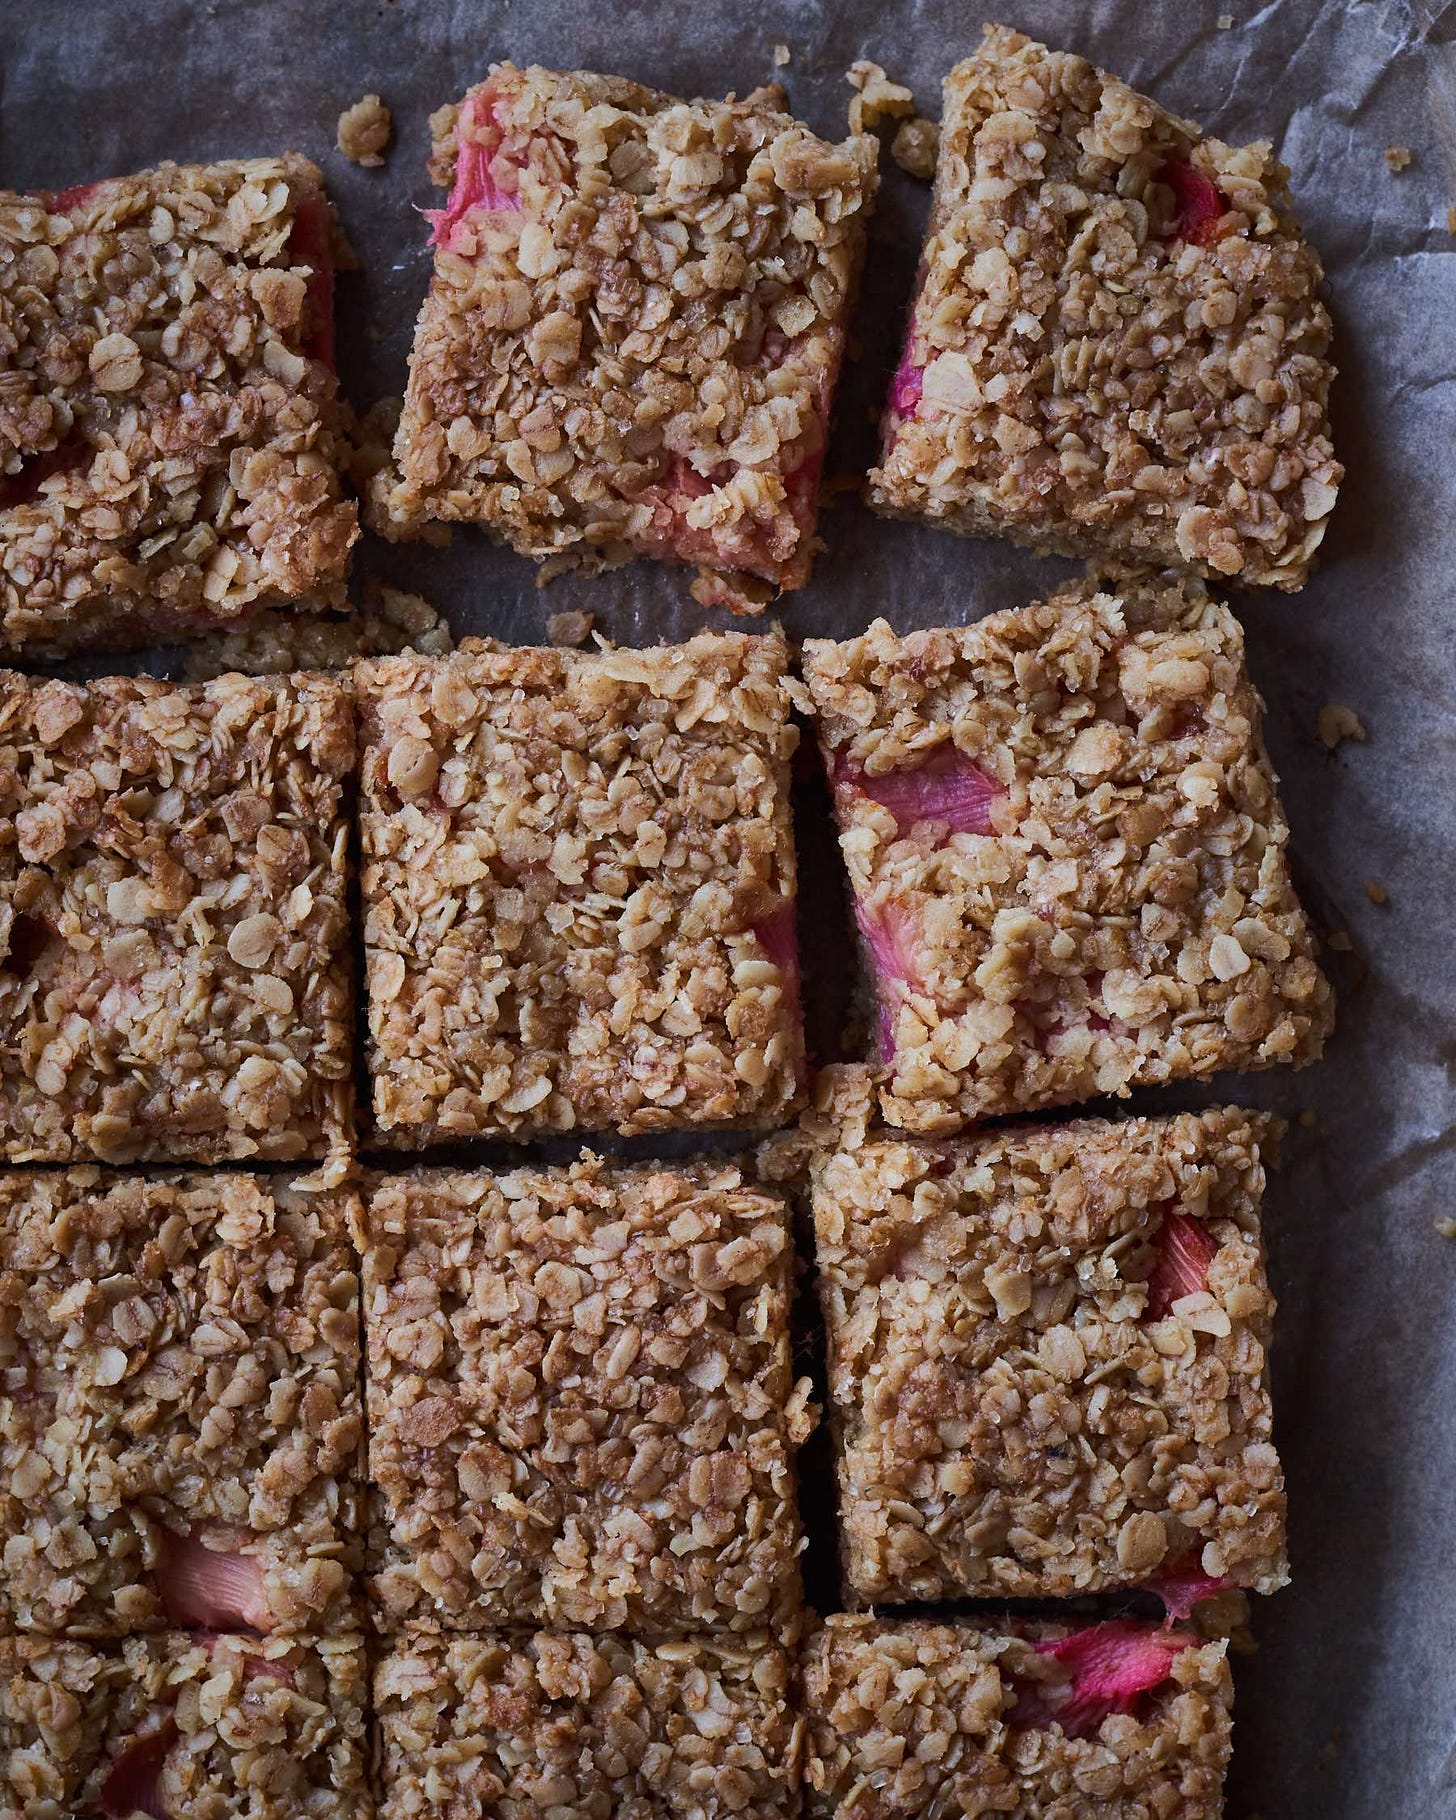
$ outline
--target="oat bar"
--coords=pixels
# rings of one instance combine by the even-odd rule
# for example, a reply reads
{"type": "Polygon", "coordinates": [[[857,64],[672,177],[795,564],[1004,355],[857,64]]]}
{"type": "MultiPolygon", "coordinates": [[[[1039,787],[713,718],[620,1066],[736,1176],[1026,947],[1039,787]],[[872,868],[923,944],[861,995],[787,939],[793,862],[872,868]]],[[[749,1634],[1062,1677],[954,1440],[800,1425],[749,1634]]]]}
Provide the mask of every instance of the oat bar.
{"type": "Polygon", "coordinates": [[[356,508],[342,497],[339,475],[345,456],[332,363],[333,213],[316,166],[296,154],[280,157],[158,169],[54,192],[0,193],[0,644],[31,649],[126,648],[228,625],[306,594],[341,605],[346,558],[358,533],[356,508]]]}
{"type": "Polygon", "coordinates": [[[1148,1585],[1182,1616],[1196,1599],[1231,1586],[1271,1591],[1286,1582],[1283,1476],[1272,1439],[1266,1359],[1274,1303],[1266,1279],[1259,1214],[1263,1118],[1232,1109],[1121,1121],[1081,1120],[938,1143],[889,1135],[816,1156],[812,1171],[819,1287],[829,1341],[830,1389],[840,1450],[841,1557],[850,1596],[861,1604],[974,1596],[1064,1597],[1148,1585]]]}
{"type": "Polygon", "coordinates": [[[885,1116],[921,1132],[1182,1078],[1317,1058],[1332,1021],[1332,998],[1288,874],[1288,829],[1260,732],[1261,704],[1247,672],[1241,627],[1198,583],[1107,577],[962,628],[894,634],[882,620],[855,640],[806,642],[803,669],[816,711],[873,992],[885,1116]]]}
{"type": "Polygon", "coordinates": [[[594,1129],[645,1132],[698,1124],[773,1126],[796,1100],[802,1055],[794,921],[795,871],[787,769],[798,736],[789,719],[784,641],[705,633],[681,646],[585,653],[554,648],[509,649],[472,641],[456,656],[433,660],[410,654],[363,663],[357,672],[363,732],[361,828],[373,1110],[379,1140],[398,1147],[468,1136],[594,1129]]]}
{"type": "Polygon", "coordinates": [[[361,1566],[358,1276],[347,1230],[349,1196],[292,1192],[281,1180],[224,1173],[143,1180],[80,1167],[67,1171],[0,1175],[0,1628],[106,1638],[165,1627],[319,1634],[336,1630],[351,1610],[351,1574],[361,1566]]]}
{"type": "Polygon", "coordinates": [[[1117,1620],[1083,1626],[1029,1625],[1015,1629],[920,1621],[895,1623],[844,1615],[830,1617],[808,1646],[804,1671],[808,1734],[808,1813],[829,1820],[933,1820],[950,1815],[997,1815],[1009,1820],[1219,1820],[1230,1741],[1232,1690],[1223,1641],[1203,1643],[1190,1632],[1117,1620]]]}
{"type": "Polygon", "coordinates": [[[1342,471],[1333,454],[1328,419],[1330,321],[1318,294],[1323,272],[1292,214],[1284,170],[1265,142],[1237,149],[1210,137],[1084,61],[992,24],[978,52],[947,77],[934,199],[907,345],[884,412],[881,462],[870,478],[870,501],[884,513],[923,519],[969,535],[997,534],[1051,550],[1187,565],[1203,574],[1292,589],[1302,587],[1334,506],[1342,471]]]}
{"type": "Polygon", "coordinates": [[[516,1820],[528,1814],[631,1815],[633,1820],[779,1820],[798,1811],[800,1720],[791,1712],[789,1661],[773,1640],[694,1637],[655,1643],[569,1633],[435,1638],[411,1631],[396,1641],[374,1671],[374,1698],[380,1737],[382,1820],[451,1820],[465,1813],[486,1820],[516,1820]]]}
{"type": "Polygon", "coordinates": [[[350,1139],[352,1004],[347,936],[345,791],[355,763],[352,712],[344,685],[324,677],[248,679],[233,675],[189,687],[139,678],[38,682],[0,671],[0,1152],[9,1162],[293,1160],[341,1155],[350,1139]]]}
{"type": "Polygon", "coordinates": [[[367,1199],[363,1236],[370,1477],[377,1489],[369,1584],[380,1625],[472,1630],[518,1623],[597,1631],[626,1627],[639,1636],[695,1629],[794,1631],[800,1599],[793,1451],[808,1430],[807,1383],[793,1383],[788,1318],[793,1252],[784,1200],[752,1186],[726,1161],[617,1167],[587,1155],[571,1169],[526,1168],[502,1174],[433,1171],[379,1179],[367,1199]]]}
{"type": "Polygon", "coordinates": [[[131,1640],[103,1651],[54,1639],[0,1637],[0,1812],[33,1820],[130,1820],[138,1814],[169,1820],[368,1820],[374,1811],[365,1776],[365,1664],[360,1642],[346,1637],[307,1646],[213,1633],[194,1636],[176,1632],[131,1640]]]}
{"type": "Polygon", "coordinates": [[[700,564],[708,573],[703,598],[740,606],[803,583],[809,571],[827,422],[876,183],[876,144],[868,134],[827,145],[785,112],[782,90],[760,90],[742,100],[682,102],[620,78],[502,65],[435,119],[431,174],[451,195],[433,218],[434,275],[418,324],[395,456],[399,471],[382,495],[396,533],[429,519],[480,522],[521,554],[604,566],[637,554],[700,564]]]}

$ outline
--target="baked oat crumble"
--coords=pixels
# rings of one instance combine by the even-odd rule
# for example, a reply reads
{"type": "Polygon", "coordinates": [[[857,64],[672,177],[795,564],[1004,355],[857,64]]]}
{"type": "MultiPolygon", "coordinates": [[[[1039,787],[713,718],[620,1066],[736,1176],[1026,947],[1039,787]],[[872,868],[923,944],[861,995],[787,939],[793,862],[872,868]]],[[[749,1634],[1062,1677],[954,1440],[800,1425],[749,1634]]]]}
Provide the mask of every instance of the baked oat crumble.
{"type": "Polygon", "coordinates": [[[547,641],[553,646],[571,648],[585,645],[592,632],[596,618],[590,611],[570,610],[552,614],[547,619],[547,641]]]}
{"type": "Polygon", "coordinates": [[[336,138],[338,150],[350,161],[364,167],[377,168],[383,165],[385,151],[389,143],[393,127],[391,112],[376,93],[368,93],[342,112],[338,121],[336,138]]]}
{"type": "Polygon", "coordinates": [[[1348,739],[1362,743],[1367,739],[1367,731],[1355,710],[1342,703],[1332,702],[1320,708],[1317,718],[1317,734],[1320,741],[1326,748],[1332,750],[1348,739]]]}
{"type": "Polygon", "coordinates": [[[212,1633],[190,1636],[176,1632],[133,1639],[107,1649],[43,1639],[0,1637],[0,1812],[33,1820],[76,1820],[76,1816],[186,1815],[195,1820],[366,1820],[373,1810],[365,1764],[366,1659],[358,1638],[334,1638],[306,1646],[212,1633]]]}
{"type": "Polygon", "coordinates": [[[902,123],[897,130],[891,145],[891,154],[897,164],[911,176],[926,182],[933,181],[939,153],[940,129],[937,122],[918,116],[902,123]]]}
{"type": "Polygon", "coordinates": [[[365,583],[363,608],[343,615],[322,612],[301,601],[290,612],[264,611],[235,631],[210,634],[185,650],[183,673],[188,680],[209,680],[231,673],[247,675],[287,675],[299,671],[335,671],[348,669],[361,658],[413,650],[430,656],[444,655],[454,648],[449,624],[419,595],[381,585],[365,583]]]}
{"type": "Polygon", "coordinates": [[[1409,168],[1413,162],[1412,153],[1408,146],[1398,145],[1385,148],[1384,157],[1388,170],[1393,174],[1397,174],[1409,168]]]}
{"type": "Polygon", "coordinates": [[[889,79],[881,65],[862,58],[853,63],[847,73],[847,80],[857,92],[849,107],[850,130],[856,134],[870,131],[887,119],[899,119],[914,113],[914,98],[910,89],[889,79]]]}
{"type": "Polygon", "coordinates": [[[524,1168],[504,1173],[441,1171],[378,1178],[367,1199],[361,1240],[367,1354],[370,1479],[378,1489],[370,1552],[369,1590],[380,1627],[467,1630],[517,1624],[631,1632],[636,1637],[694,1630],[796,1632],[801,1601],[793,1453],[813,1425],[807,1383],[793,1380],[788,1321],[793,1254],[785,1200],[750,1184],[729,1162],[616,1166],[587,1155],[569,1169],[524,1168]]]}
{"type": "Polygon", "coordinates": [[[1332,452],[1327,421],[1329,317],[1317,293],[1323,272],[1290,211],[1285,172],[1266,143],[1230,148],[1075,56],[1054,52],[1003,26],[988,26],[981,49],[947,77],[934,201],[908,341],[883,420],[882,464],[870,475],[870,503],[886,514],[925,519],[969,535],[1006,535],[1042,549],[1188,566],[1202,574],[1294,589],[1303,585],[1333,508],[1342,471],[1332,452]]]}
{"type": "Polygon", "coordinates": [[[762,91],[740,102],[680,101],[618,78],[503,65],[435,119],[431,175],[452,193],[434,217],[435,275],[418,323],[404,411],[395,445],[398,478],[374,483],[395,536],[433,520],[480,522],[520,553],[600,568],[639,554],[677,560],[714,572],[725,604],[758,605],[755,581],[769,590],[799,587],[808,576],[827,422],[876,179],[876,144],[863,134],[830,146],[782,111],[782,91],[762,91]]]}
{"type": "Polygon", "coordinates": [[[795,1104],[803,1053],[795,933],[795,869],[787,770],[797,739],[784,682],[788,651],[783,639],[705,633],[680,646],[583,652],[471,642],[450,659],[403,656],[366,662],[355,672],[362,717],[362,873],[374,1122],[381,1142],[404,1146],[457,1137],[573,1130],[658,1131],[688,1125],[774,1126],[795,1104]]]}
{"type": "Polygon", "coordinates": [[[1260,1222],[1262,1117],[1229,1109],[1157,1119],[1080,1120],[949,1143],[880,1136],[815,1156],[812,1177],[819,1287],[829,1344],[830,1392],[840,1453],[840,1529],[846,1590],[853,1603],[874,1605],[963,1597],[1068,1597],[1143,1585],[1182,1617],[1201,1599],[1235,1585],[1270,1592],[1286,1582],[1283,1474],[1272,1442],[1266,1354],[1274,1305],[1265,1274],[1260,1222]]]}
{"type": "Polygon", "coordinates": [[[274,1179],[224,1173],[143,1179],[83,1168],[0,1175],[0,1629],[108,1638],[168,1627],[320,1634],[338,1628],[352,1612],[351,1577],[362,1565],[358,1496],[362,1436],[358,1281],[348,1235],[348,1196],[296,1194],[274,1179]]]}
{"type": "Polygon", "coordinates": [[[356,754],[347,688],[326,676],[254,679],[234,675],[188,686],[141,678],[41,682],[0,671],[0,1153],[8,1162],[295,1160],[326,1157],[336,1174],[348,1158],[352,1106],[351,995],[345,890],[348,837],[344,801],[356,754]]]}
{"type": "Polygon", "coordinates": [[[808,1812],[825,1820],[909,1820],[914,1817],[1003,1814],[1010,1820],[1127,1820],[1156,1815],[1175,1820],[1219,1820],[1230,1743],[1231,1685],[1224,1642],[1202,1643],[1188,1632],[1114,1621],[1074,1631],[1060,1625],[1027,1625],[1008,1630],[926,1621],[892,1623],[841,1614],[830,1618],[807,1647],[804,1675],[808,1726],[808,1812]]]}
{"type": "Polygon", "coordinates": [[[1389,892],[1382,882],[1372,879],[1366,879],[1363,889],[1369,901],[1378,906],[1386,905],[1389,901],[1389,892]]]}
{"type": "Polygon", "coordinates": [[[294,153],[280,157],[198,166],[175,165],[53,192],[0,194],[0,645],[44,651],[134,647],[231,624],[308,594],[342,606],[345,559],[358,533],[356,508],[342,497],[338,473],[345,460],[333,363],[334,217],[316,166],[294,153]]]}
{"type": "Polygon", "coordinates": [[[1221,1070],[1316,1060],[1332,1022],[1333,1002],[1288,875],[1288,831],[1259,729],[1261,704],[1248,675],[1239,623],[1196,582],[1127,576],[1075,584],[1035,606],[994,614],[972,627],[894,634],[882,620],[858,639],[804,643],[804,677],[817,717],[877,1011],[876,1058],[885,1070],[882,1109],[891,1123],[925,1131],[1221,1070]]]}
{"type": "Polygon", "coordinates": [[[411,1632],[396,1641],[375,1669],[374,1691],[380,1738],[381,1820],[421,1820],[428,1815],[556,1814],[575,1816],[693,1816],[695,1820],[779,1820],[798,1811],[802,1720],[791,1710],[791,1671],[785,1653],[770,1639],[689,1638],[663,1643],[542,1631],[534,1635],[437,1639],[411,1632]]]}

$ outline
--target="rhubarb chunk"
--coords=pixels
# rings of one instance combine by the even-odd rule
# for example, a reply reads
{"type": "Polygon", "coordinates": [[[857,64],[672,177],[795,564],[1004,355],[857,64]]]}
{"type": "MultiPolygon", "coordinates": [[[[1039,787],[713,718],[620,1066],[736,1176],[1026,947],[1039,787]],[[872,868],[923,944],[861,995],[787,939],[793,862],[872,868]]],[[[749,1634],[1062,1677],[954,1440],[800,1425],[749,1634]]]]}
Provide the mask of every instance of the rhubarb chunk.
{"type": "Polygon", "coordinates": [[[952,1142],[876,1137],[814,1157],[811,1174],[819,1289],[828,1340],[829,1389],[838,1441],[842,1563],[849,1603],[874,1606],[965,1597],[1064,1597],[1140,1587],[1159,1594],[1175,1616],[1225,1586],[1273,1591],[1286,1581],[1283,1478],[1274,1447],[1265,1361],[1272,1313],[1260,1233],[1262,1119],[1231,1109],[1159,1119],[1083,1120],[952,1142]],[[1169,1303],[1163,1289],[1172,1245],[1198,1266],[1169,1303]]]}
{"type": "Polygon", "coordinates": [[[344,497],[340,476],[347,454],[333,363],[333,212],[316,166],[296,154],[280,157],[156,169],[48,194],[0,192],[0,318],[6,323],[4,400],[0,408],[0,645],[40,654],[85,648],[124,649],[238,626],[264,609],[289,607],[301,597],[343,609],[346,560],[358,533],[356,507],[344,497]]]}
{"type": "Polygon", "coordinates": [[[896,634],[882,621],[846,642],[806,640],[803,657],[876,1005],[881,1112],[889,1123],[922,1132],[948,1132],[977,1121],[1218,1071],[1316,1060],[1333,1019],[1333,1003],[1285,863],[1289,834],[1260,732],[1260,712],[1237,620],[1198,583],[1129,578],[1076,584],[1032,606],[994,614],[969,627],[896,634]]]}
{"type": "Polygon", "coordinates": [[[148,1180],[80,1171],[0,1175],[0,1298],[9,1310],[8,1418],[0,1437],[0,1629],[100,1638],[169,1629],[293,1636],[346,1627],[353,1609],[351,1575],[361,1567],[358,1283],[347,1233],[351,1196],[290,1190],[281,1179],[219,1174],[148,1180]]]}
{"type": "Polygon", "coordinates": [[[502,65],[439,117],[431,173],[450,189],[446,207],[430,213],[436,269],[418,325],[393,474],[381,477],[375,492],[386,534],[411,535],[430,519],[478,522],[522,554],[599,568],[639,554],[701,566],[700,596],[744,609],[806,581],[812,557],[820,464],[876,178],[874,139],[859,133],[837,146],[818,140],[766,90],[739,102],[680,101],[617,78],[502,65]]]}
{"type": "Polygon", "coordinates": [[[808,1736],[806,1775],[809,1814],[821,1820],[933,1820],[952,1815],[1056,1816],[1058,1820],[1109,1820],[1109,1816],[1169,1815],[1181,1820],[1219,1820],[1230,1745],[1232,1690],[1224,1643],[1202,1643],[1192,1635],[1117,1621],[1074,1632],[1046,1624],[1003,1629],[963,1623],[891,1622],[840,1614],[829,1619],[807,1647],[804,1670],[808,1736]]]}
{"type": "Polygon", "coordinates": [[[965,535],[998,535],[1068,554],[1182,566],[1212,577],[1295,590],[1303,586],[1333,510],[1343,471],[1334,456],[1328,416],[1331,322],[1320,296],[1322,268],[1293,215],[1285,171],[1268,144],[1230,147],[1076,56],[1051,50],[1003,26],[989,25],[979,50],[947,76],[932,210],[904,357],[892,381],[869,498],[881,513],[924,520],[965,535]]]}

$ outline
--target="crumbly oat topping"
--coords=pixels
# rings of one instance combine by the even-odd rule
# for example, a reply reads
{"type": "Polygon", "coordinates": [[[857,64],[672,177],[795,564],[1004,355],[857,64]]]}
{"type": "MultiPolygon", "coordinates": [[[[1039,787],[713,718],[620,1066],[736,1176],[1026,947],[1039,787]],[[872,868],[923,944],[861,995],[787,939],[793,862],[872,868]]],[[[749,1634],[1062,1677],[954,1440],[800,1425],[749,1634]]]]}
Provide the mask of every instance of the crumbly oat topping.
{"type": "Polygon", "coordinates": [[[922,181],[933,181],[939,153],[940,128],[937,122],[918,116],[902,123],[897,130],[891,145],[891,154],[896,163],[910,175],[922,181]]]}
{"type": "Polygon", "coordinates": [[[885,1117],[922,1132],[1180,1078],[1317,1058],[1334,1012],[1285,862],[1288,831],[1258,727],[1261,705],[1247,672],[1239,623],[1197,583],[1107,577],[965,627],[895,636],[882,620],[852,641],[806,641],[803,666],[835,788],[836,815],[877,1000],[885,1117]]]}
{"type": "Polygon", "coordinates": [[[356,753],[346,687],[323,676],[254,680],[232,675],[192,686],[139,678],[38,682],[0,671],[0,1152],[9,1162],[291,1160],[348,1154],[352,1090],[344,794],[356,753]]]}
{"type": "Polygon", "coordinates": [[[349,1197],[298,1194],[265,1179],[224,1173],[141,1180],[80,1168],[58,1173],[10,1172],[0,1178],[0,1627],[96,1638],[179,1625],[313,1633],[337,1627],[350,1613],[350,1574],[361,1566],[357,1483],[361,1462],[358,1283],[347,1231],[349,1197]]]}
{"type": "MultiPolygon", "coordinates": [[[[928,1621],[889,1623],[844,1615],[830,1617],[808,1646],[804,1672],[808,1722],[808,1812],[838,1820],[899,1820],[918,1815],[1003,1815],[1014,1820],[1147,1820],[1218,1820],[1229,1753],[1232,1691],[1223,1643],[1188,1644],[1165,1657],[1166,1674],[1125,1712],[1113,1710],[1092,1735],[1069,1735],[1056,1715],[1076,1699],[1076,1672],[1053,1652],[1072,1640],[1064,1626],[1025,1626],[1015,1634],[928,1621]]],[[[1161,1632],[1143,1637],[1143,1648],[1157,1649],[1161,1632]]]]}
{"type": "Polygon", "coordinates": [[[862,59],[854,62],[847,73],[847,79],[856,92],[849,108],[849,121],[852,133],[869,132],[887,118],[903,118],[914,113],[914,97],[910,89],[889,79],[881,66],[870,60],[862,59]]]}
{"type": "Polygon", "coordinates": [[[345,561],[357,534],[357,511],[341,495],[338,471],[345,457],[332,364],[333,215],[315,165],[292,155],[195,167],[174,165],[61,191],[0,196],[0,644],[48,649],[125,648],[227,624],[310,593],[342,605],[345,561]]]}
{"type": "Polygon", "coordinates": [[[1320,708],[1317,718],[1317,732],[1319,741],[1331,751],[1347,740],[1363,743],[1368,735],[1357,712],[1343,703],[1331,702],[1320,708]]]}
{"type": "Polygon", "coordinates": [[[685,103],[617,78],[500,65],[459,104],[436,115],[432,175],[453,192],[435,219],[435,271],[416,334],[404,414],[394,449],[400,476],[387,501],[398,533],[429,519],[481,522],[522,554],[606,566],[635,554],[671,558],[793,589],[807,579],[828,413],[876,182],[876,145],[864,135],[830,146],[783,112],[781,96],[685,103]]]}
{"type": "Polygon", "coordinates": [[[630,1133],[700,1124],[776,1125],[795,1101],[802,1054],[794,931],[795,870],[787,769],[797,738],[783,681],[788,651],[782,639],[704,634],[681,646],[585,653],[555,649],[507,649],[479,640],[445,661],[406,656],[364,663],[356,673],[363,722],[362,811],[363,883],[374,1115],[381,1140],[400,1146],[459,1136],[615,1128],[630,1133]]]}
{"type": "Polygon", "coordinates": [[[570,648],[584,645],[592,632],[596,617],[591,612],[578,610],[572,610],[551,614],[547,619],[548,642],[554,646],[570,648]]]}
{"type": "Polygon", "coordinates": [[[962,533],[1006,535],[1045,548],[1188,566],[1202,574],[1294,589],[1302,586],[1332,510],[1342,470],[1333,455],[1327,420],[1329,317],[1317,294],[1323,271],[1290,212],[1285,171],[1264,143],[1236,149],[1208,137],[1076,56],[1054,52],[1003,26],[988,26],[981,50],[947,77],[935,197],[908,342],[885,415],[881,466],[870,475],[870,502],[887,514],[926,518],[962,533]]]}
{"type": "Polygon", "coordinates": [[[370,1476],[379,1493],[370,1545],[370,1591],[380,1625],[453,1630],[527,1623],[648,1635],[695,1629],[797,1631],[800,1596],[793,1452],[811,1427],[806,1385],[792,1381],[788,1315],[793,1254],[784,1199],[748,1184],[731,1163],[615,1167],[589,1155],[569,1169],[526,1168],[502,1174],[433,1171],[379,1179],[368,1198],[363,1235],[370,1476]]]}
{"type": "Polygon", "coordinates": [[[1389,901],[1389,892],[1382,882],[1372,879],[1366,879],[1363,889],[1367,897],[1374,905],[1381,906],[1386,905],[1389,901]]]}
{"type": "Polygon", "coordinates": [[[851,1596],[864,1603],[998,1596],[1065,1597],[1148,1583],[1188,1567],[1208,1581],[1273,1591],[1286,1581],[1283,1477],[1271,1437],[1266,1355],[1274,1304],[1266,1280],[1259,1219],[1262,1118],[1229,1109],[1160,1119],[1082,1120],[945,1144],[882,1136],[815,1157],[812,1173],[817,1256],[838,1436],[844,1571],[851,1596]]]}
{"type": "Polygon", "coordinates": [[[338,150],[350,161],[363,167],[376,168],[383,165],[393,126],[390,110],[376,93],[368,93],[342,112],[338,121],[336,138],[338,150]]]}
{"type": "Polygon", "coordinates": [[[73,1820],[76,1815],[186,1814],[190,1820],[301,1820],[357,1820],[371,1812],[365,1767],[365,1662],[361,1643],[346,1637],[303,1646],[232,1635],[187,1636],[176,1632],[134,1639],[104,1652],[52,1640],[0,1637],[0,1810],[35,1820],[73,1820]]]}
{"type": "Polygon", "coordinates": [[[414,650],[433,657],[451,652],[454,641],[448,624],[422,596],[385,586],[366,587],[363,608],[345,615],[328,614],[302,602],[289,612],[262,612],[235,631],[211,634],[186,650],[184,673],[189,680],[209,680],[226,674],[287,675],[299,671],[335,671],[349,669],[362,658],[414,650]]]}
{"type": "Polygon", "coordinates": [[[530,1636],[435,1639],[412,1632],[397,1641],[375,1670],[374,1691],[381,1743],[381,1820],[422,1820],[447,1813],[516,1820],[543,1813],[656,1820],[690,1815],[699,1820],[771,1820],[797,1811],[802,1721],[790,1712],[790,1666],[782,1650],[771,1639],[689,1639],[654,1644],[615,1638],[543,1632],[530,1636]]]}
{"type": "Polygon", "coordinates": [[[1413,161],[1411,149],[1407,146],[1398,145],[1387,147],[1384,152],[1384,159],[1388,169],[1393,174],[1397,174],[1410,167],[1413,161]]]}

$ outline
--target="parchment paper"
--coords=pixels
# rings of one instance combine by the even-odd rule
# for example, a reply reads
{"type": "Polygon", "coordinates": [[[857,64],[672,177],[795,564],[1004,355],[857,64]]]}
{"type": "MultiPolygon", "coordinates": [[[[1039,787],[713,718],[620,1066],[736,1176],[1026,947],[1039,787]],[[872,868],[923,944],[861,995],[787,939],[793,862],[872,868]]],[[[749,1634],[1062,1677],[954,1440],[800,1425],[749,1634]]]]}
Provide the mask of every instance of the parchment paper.
{"type": "MultiPolygon", "coordinates": [[[[1450,536],[1456,455],[1456,261],[1446,211],[1456,200],[1456,4],[1375,0],[1141,0],[1007,0],[1007,22],[1091,57],[1232,142],[1270,136],[1283,151],[1304,225],[1325,258],[1337,328],[1336,443],[1349,471],[1321,568],[1302,596],[1238,597],[1294,833],[1297,878],[1322,927],[1347,931],[1354,951],[1326,955],[1341,998],[1341,1026],[1322,1067],[1219,1082],[1219,1095],[1277,1108],[1296,1120],[1266,1206],[1280,1311],[1275,1354],[1276,1424],[1289,1478],[1295,1586],[1255,1608],[1259,1654],[1237,1666],[1233,1820],[1445,1820],[1456,1807],[1456,1243],[1438,1236],[1456,1131],[1456,946],[1449,904],[1456,805],[1456,549],[1450,536]],[[1329,755],[1314,738],[1316,710],[1333,699],[1358,709],[1370,740],[1329,755]],[[1412,167],[1391,175],[1383,149],[1409,145],[1412,167]],[[1364,880],[1388,887],[1385,907],[1366,898],[1364,880]]],[[[363,267],[339,282],[342,382],[357,406],[398,391],[428,264],[416,205],[428,204],[426,116],[501,58],[623,72],[679,94],[724,94],[779,76],[796,111],[824,133],[843,133],[850,61],[871,55],[937,114],[940,77],[978,39],[982,9],[948,1],[640,0],[630,8],[582,0],[216,0],[0,0],[0,185],[58,187],[156,162],[303,149],[322,163],[363,267]],[[332,149],[338,112],[368,89],[393,107],[398,137],[383,172],[355,170],[332,149]],[[792,61],[774,69],[773,43],[789,45],[792,61]]],[[[959,622],[1039,596],[1071,569],[1007,547],[874,520],[851,498],[825,514],[815,580],[778,614],[790,635],[854,633],[879,613],[899,627],[959,622]]],[[[680,637],[702,622],[682,572],[640,565],[600,580],[562,579],[539,593],[530,564],[460,531],[447,552],[368,545],[357,566],[427,595],[462,632],[539,641],[548,612],[586,606],[605,632],[628,643],[680,637]]],[[[848,370],[827,472],[862,471],[907,302],[927,195],[886,159],[857,329],[863,357],[848,370]]],[[[1134,1107],[1208,1102],[1201,1092],[1136,1098],[1134,1107]]],[[[810,951],[808,966],[835,969],[839,957],[810,951]]]]}

